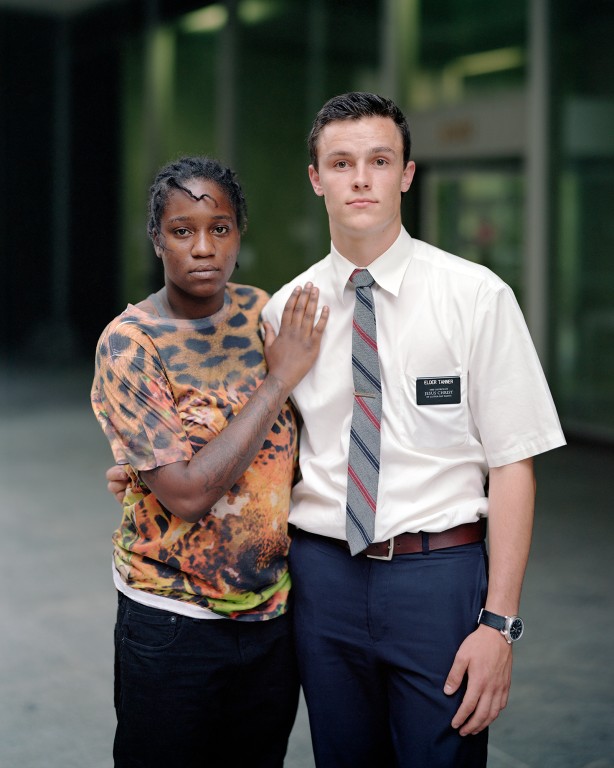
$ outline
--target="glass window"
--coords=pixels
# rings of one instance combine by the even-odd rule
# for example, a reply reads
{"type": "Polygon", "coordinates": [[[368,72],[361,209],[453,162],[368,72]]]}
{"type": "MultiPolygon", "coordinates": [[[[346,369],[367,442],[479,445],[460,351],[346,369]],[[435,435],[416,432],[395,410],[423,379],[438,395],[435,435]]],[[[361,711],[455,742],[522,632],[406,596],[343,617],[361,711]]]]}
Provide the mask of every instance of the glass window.
{"type": "Polygon", "coordinates": [[[555,354],[555,389],[561,417],[572,428],[592,434],[614,437],[614,258],[614,220],[611,213],[614,196],[614,101],[611,84],[614,80],[614,58],[611,54],[611,43],[614,32],[614,8],[613,4],[575,1],[565,3],[558,17],[554,40],[555,62],[554,80],[557,84],[555,107],[556,122],[554,207],[556,224],[551,303],[555,354]]]}
{"type": "Polygon", "coordinates": [[[524,185],[520,170],[495,169],[481,170],[473,168],[465,170],[461,169],[427,170],[425,180],[424,221],[425,239],[443,249],[491,269],[512,287],[518,300],[522,305],[522,242],[524,207],[524,185]]]}

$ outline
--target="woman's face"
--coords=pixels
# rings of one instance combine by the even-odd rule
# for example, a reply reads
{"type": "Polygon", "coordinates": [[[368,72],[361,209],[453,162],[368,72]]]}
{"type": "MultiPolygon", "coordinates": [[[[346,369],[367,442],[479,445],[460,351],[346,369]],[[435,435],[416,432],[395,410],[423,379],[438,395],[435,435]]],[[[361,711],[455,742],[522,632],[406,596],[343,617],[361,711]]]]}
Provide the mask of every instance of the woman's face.
{"type": "Polygon", "coordinates": [[[163,260],[167,298],[176,317],[195,318],[209,316],[223,307],[225,286],[235,267],[240,245],[240,235],[235,212],[226,195],[218,185],[211,181],[200,179],[192,179],[182,184],[195,198],[179,188],[170,191],[160,223],[160,234],[155,240],[156,253],[163,260]]]}

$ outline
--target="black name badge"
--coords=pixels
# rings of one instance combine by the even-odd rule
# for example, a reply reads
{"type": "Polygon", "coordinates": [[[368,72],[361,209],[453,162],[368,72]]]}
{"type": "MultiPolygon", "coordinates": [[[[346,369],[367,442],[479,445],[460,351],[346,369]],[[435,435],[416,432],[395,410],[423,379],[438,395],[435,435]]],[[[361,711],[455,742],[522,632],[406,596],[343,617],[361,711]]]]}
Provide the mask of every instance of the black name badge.
{"type": "Polygon", "coordinates": [[[449,377],[427,378],[418,378],[416,384],[416,399],[418,405],[428,405],[459,404],[461,401],[461,392],[460,377],[456,376],[449,377]]]}

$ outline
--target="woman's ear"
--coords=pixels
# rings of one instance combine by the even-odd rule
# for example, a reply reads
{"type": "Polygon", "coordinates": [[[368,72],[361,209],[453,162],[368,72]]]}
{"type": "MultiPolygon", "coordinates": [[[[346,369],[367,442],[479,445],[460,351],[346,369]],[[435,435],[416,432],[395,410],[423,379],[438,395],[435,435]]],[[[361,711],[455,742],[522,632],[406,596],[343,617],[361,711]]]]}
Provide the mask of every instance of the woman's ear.
{"type": "Polygon", "coordinates": [[[156,257],[161,259],[163,254],[163,249],[160,243],[159,233],[154,232],[152,236],[152,240],[156,257]]]}

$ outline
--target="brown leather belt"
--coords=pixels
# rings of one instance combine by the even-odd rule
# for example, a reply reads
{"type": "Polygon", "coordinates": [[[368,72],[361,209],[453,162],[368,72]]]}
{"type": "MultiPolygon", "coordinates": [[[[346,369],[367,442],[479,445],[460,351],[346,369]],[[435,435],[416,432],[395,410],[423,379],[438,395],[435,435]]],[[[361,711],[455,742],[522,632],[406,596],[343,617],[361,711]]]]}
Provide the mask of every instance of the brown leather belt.
{"type": "MultiPolygon", "coordinates": [[[[478,522],[463,524],[441,532],[433,532],[403,533],[384,541],[370,544],[361,554],[373,559],[391,560],[393,556],[403,554],[422,553],[426,554],[430,551],[484,541],[486,530],[486,521],[484,517],[478,522]]],[[[350,548],[346,541],[324,536],[301,530],[300,534],[310,538],[324,540],[346,549],[350,548]]]]}

